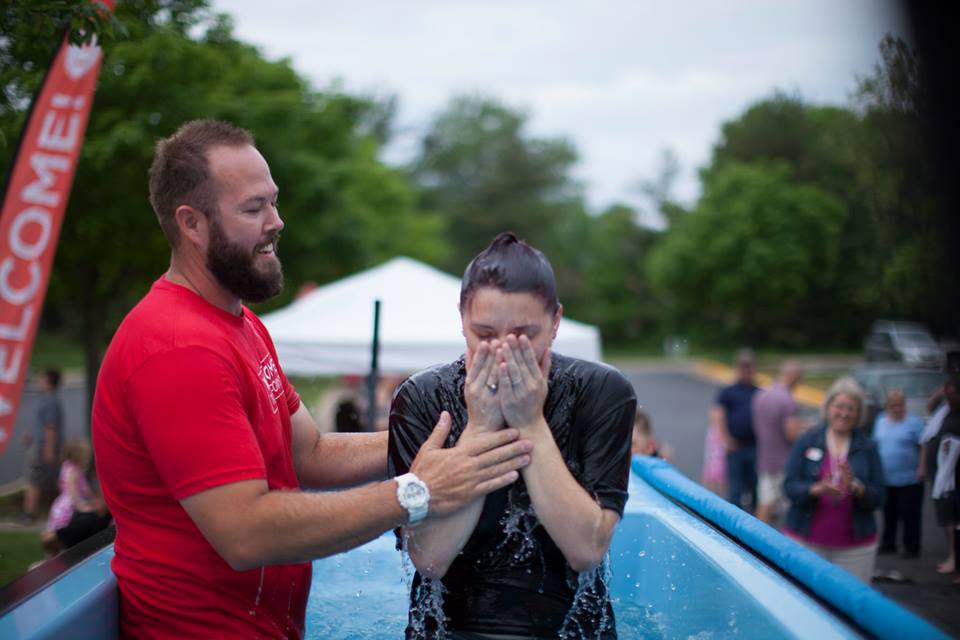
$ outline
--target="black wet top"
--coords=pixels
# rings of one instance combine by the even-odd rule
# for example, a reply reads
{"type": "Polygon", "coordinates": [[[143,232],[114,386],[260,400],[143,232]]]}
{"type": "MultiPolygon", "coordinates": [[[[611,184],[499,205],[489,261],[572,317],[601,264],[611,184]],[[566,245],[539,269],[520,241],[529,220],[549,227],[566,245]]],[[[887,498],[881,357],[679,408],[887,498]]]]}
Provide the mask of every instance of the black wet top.
{"type": "MultiPolygon", "coordinates": [[[[446,590],[443,603],[447,629],[555,638],[562,628],[574,637],[598,637],[597,628],[607,628],[599,637],[616,638],[613,613],[606,587],[598,577],[580,593],[576,610],[567,621],[578,585],[578,577],[537,519],[522,477],[516,484],[487,495],[477,527],[441,581],[446,590]]],[[[544,414],[572,476],[604,507],[622,515],[627,496],[632,428],[637,401],[631,385],[618,370],[605,365],[553,354],[544,414]]],[[[467,414],[463,393],[465,367],[463,359],[423,371],[403,382],[394,399],[390,414],[389,475],[405,474],[421,445],[429,436],[443,409],[452,415],[452,430],[446,446],[452,446],[466,426],[467,414]]],[[[411,597],[411,615],[423,593],[420,573],[415,574],[411,597]]],[[[406,637],[417,637],[410,626],[406,637]]],[[[428,619],[427,629],[435,627],[435,621],[428,619]]]]}

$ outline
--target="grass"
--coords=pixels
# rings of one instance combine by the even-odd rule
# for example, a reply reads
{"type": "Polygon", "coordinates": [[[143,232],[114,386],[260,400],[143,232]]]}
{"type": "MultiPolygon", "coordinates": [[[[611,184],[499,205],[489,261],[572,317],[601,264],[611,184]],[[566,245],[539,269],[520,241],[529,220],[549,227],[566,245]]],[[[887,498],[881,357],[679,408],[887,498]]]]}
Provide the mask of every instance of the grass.
{"type": "Polygon", "coordinates": [[[19,517],[22,511],[24,492],[22,489],[5,495],[0,495],[0,519],[13,519],[19,517]]]}
{"type": "Polygon", "coordinates": [[[78,341],[63,334],[47,332],[38,332],[35,342],[29,366],[35,371],[39,371],[49,368],[82,370],[84,366],[84,355],[82,346],[78,341]]]}
{"type": "Polygon", "coordinates": [[[0,531],[0,586],[6,585],[26,572],[31,564],[37,561],[42,560],[44,556],[40,541],[39,531],[0,531]]]}

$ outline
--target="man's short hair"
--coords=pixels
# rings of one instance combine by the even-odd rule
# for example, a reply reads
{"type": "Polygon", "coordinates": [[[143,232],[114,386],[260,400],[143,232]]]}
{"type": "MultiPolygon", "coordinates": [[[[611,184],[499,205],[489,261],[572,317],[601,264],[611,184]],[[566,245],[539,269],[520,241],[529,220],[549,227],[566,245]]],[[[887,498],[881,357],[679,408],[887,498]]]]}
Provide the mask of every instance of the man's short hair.
{"type": "Polygon", "coordinates": [[[741,348],[736,353],[734,361],[736,366],[745,365],[755,365],[755,355],[751,348],[741,348]]]}
{"type": "Polygon", "coordinates": [[[175,211],[179,206],[188,205],[209,215],[216,214],[217,187],[212,181],[207,153],[213,146],[254,146],[254,138],[250,132],[227,122],[207,119],[187,122],[170,136],[157,142],[155,154],[149,173],[149,193],[150,201],[162,229],[171,247],[177,248],[180,238],[175,219],[175,211]]]}
{"type": "Polygon", "coordinates": [[[544,303],[545,309],[550,313],[555,313],[559,306],[555,278],[551,264],[542,252],[519,239],[511,232],[502,232],[479,254],[468,264],[461,283],[460,304],[461,311],[465,310],[470,298],[478,288],[488,287],[497,289],[505,293],[528,293],[539,297],[544,303]]]}

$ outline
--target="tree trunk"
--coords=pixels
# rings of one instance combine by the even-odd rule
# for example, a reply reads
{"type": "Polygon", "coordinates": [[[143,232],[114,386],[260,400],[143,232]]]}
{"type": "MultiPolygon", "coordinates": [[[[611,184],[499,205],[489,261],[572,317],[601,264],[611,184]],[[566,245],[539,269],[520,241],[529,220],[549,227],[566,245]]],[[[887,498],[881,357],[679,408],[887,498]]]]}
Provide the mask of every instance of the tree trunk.
{"type": "Polygon", "coordinates": [[[91,414],[97,378],[101,361],[103,326],[103,314],[99,304],[88,301],[83,306],[83,345],[85,361],[86,393],[86,431],[89,437],[91,434],[91,414]]]}

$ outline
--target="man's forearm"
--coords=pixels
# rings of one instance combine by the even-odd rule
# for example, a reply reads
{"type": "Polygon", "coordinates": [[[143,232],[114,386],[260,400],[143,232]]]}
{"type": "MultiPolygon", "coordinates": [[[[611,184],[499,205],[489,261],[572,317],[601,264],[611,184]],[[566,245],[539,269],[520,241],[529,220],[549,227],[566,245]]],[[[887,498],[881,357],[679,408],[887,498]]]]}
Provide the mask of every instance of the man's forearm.
{"type": "Polygon", "coordinates": [[[304,562],[341,552],[362,544],[403,523],[408,514],[396,501],[396,482],[387,481],[345,491],[316,493],[289,491],[269,491],[244,504],[231,524],[232,531],[203,531],[208,540],[218,540],[214,547],[235,570],[244,570],[265,565],[304,562]]]}
{"type": "Polygon", "coordinates": [[[327,488],[353,486],[363,483],[385,479],[387,475],[387,432],[358,434],[354,433],[330,433],[322,434],[318,432],[313,446],[298,466],[297,472],[302,488],[327,488]]]}

